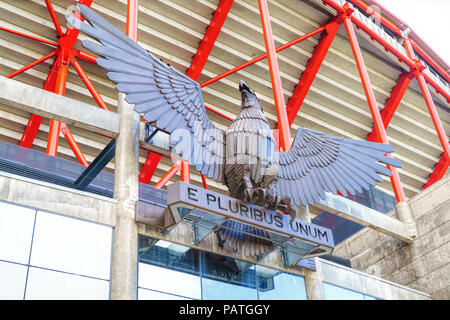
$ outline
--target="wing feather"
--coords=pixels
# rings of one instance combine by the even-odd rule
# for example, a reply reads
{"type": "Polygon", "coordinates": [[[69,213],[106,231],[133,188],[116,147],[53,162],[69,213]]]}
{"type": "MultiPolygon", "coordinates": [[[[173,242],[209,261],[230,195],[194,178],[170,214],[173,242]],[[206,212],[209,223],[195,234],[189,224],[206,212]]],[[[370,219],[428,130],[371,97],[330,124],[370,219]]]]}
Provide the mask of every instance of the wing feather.
{"type": "Polygon", "coordinates": [[[181,159],[188,162],[209,177],[222,183],[224,177],[219,173],[224,171],[219,167],[223,165],[224,147],[223,131],[215,127],[207,115],[202,96],[200,85],[179,71],[161,61],[128,37],[91,9],[84,5],[77,4],[77,11],[85,18],[86,22],[82,22],[71,15],[66,17],[67,22],[74,27],[87,34],[98,41],[82,40],[82,46],[101,56],[96,61],[98,65],[107,70],[109,79],[116,83],[117,90],[126,94],[125,98],[127,102],[134,105],[137,112],[144,114],[144,119],[170,134],[170,140],[181,159]],[[217,133],[207,142],[203,141],[204,133],[210,129],[214,129],[217,133]],[[183,140],[178,136],[183,134],[183,140]],[[183,132],[177,130],[182,128],[183,132]],[[196,126],[197,121],[200,125],[196,126]]]}
{"type": "Polygon", "coordinates": [[[299,128],[291,148],[288,152],[279,153],[279,161],[278,180],[273,187],[281,194],[289,196],[297,206],[311,205],[325,198],[325,192],[330,192],[334,194],[340,193],[344,195],[348,193],[355,194],[371,188],[378,182],[383,180],[380,174],[388,176],[392,175],[391,171],[387,169],[385,165],[401,167],[401,162],[386,154],[395,151],[391,145],[349,139],[332,136],[312,129],[299,128]]]}

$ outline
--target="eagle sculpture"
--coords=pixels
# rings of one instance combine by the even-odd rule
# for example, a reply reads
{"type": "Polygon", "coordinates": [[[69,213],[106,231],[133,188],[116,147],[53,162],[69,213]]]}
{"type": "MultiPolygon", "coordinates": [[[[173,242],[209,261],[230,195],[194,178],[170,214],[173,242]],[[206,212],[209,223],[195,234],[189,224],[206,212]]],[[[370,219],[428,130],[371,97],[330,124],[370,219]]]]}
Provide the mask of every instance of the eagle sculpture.
{"type": "MultiPolygon", "coordinates": [[[[276,152],[276,144],[270,127],[257,96],[244,81],[240,81],[239,88],[242,100],[240,113],[225,131],[218,129],[207,116],[200,85],[189,77],[154,56],[85,5],[78,4],[77,9],[87,22],[82,22],[73,16],[66,16],[68,23],[98,41],[82,40],[82,45],[102,57],[97,59],[97,64],[107,70],[107,77],[117,84],[117,90],[126,94],[126,101],[134,105],[137,112],[143,114],[143,118],[154,126],[170,134],[170,142],[176,155],[181,159],[188,162],[204,175],[227,186],[231,196],[273,210],[279,210],[295,217],[291,202],[297,206],[308,206],[325,198],[325,192],[348,194],[354,194],[370,188],[383,179],[379,174],[389,176],[393,175],[382,163],[401,168],[401,162],[385,155],[394,151],[392,145],[350,139],[329,135],[315,130],[299,127],[290,150],[286,152],[276,152]]],[[[217,234],[231,241],[234,250],[241,252],[245,239],[255,242],[259,237],[261,246],[251,252],[255,255],[264,253],[270,245],[264,242],[267,237],[263,230],[233,222],[227,222],[217,234]]]]}

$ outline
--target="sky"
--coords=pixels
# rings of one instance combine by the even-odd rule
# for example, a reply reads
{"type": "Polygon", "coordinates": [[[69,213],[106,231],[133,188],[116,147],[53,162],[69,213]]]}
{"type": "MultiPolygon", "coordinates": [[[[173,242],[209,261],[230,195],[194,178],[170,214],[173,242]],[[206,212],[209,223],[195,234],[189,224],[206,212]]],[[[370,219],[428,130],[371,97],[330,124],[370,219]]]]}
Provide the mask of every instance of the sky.
{"type": "Polygon", "coordinates": [[[450,66],[450,0],[378,0],[379,4],[384,7],[410,27],[421,38],[426,42],[431,49],[435,52],[450,66]]]}

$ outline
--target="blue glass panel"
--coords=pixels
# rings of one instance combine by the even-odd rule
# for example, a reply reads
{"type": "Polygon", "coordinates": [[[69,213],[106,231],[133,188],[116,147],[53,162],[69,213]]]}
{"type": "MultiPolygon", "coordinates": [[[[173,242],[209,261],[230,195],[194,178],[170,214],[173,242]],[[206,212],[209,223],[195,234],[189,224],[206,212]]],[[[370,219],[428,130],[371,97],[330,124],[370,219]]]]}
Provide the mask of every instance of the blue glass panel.
{"type": "Polygon", "coordinates": [[[330,284],[327,283],[323,283],[323,286],[326,300],[364,300],[364,295],[361,293],[357,292],[347,289],[330,284]]]}
{"type": "Polygon", "coordinates": [[[221,299],[232,300],[236,299],[257,300],[256,280],[254,266],[253,264],[228,257],[206,252],[202,252],[202,283],[203,299],[208,300],[214,300],[221,299]]]}
{"type": "Polygon", "coordinates": [[[256,265],[256,269],[258,286],[258,295],[260,300],[305,300],[307,299],[305,287],[304,278],[301,276],[285,273],[280,271],[256,265]]]}
{"type": "MultiPolygon", "coordinates": [[[[352,235],[364,228],[365,227],[357,223],[335,215],[325,211],[312,219],[312,223],[331,229],[333,234],[335,245],[343,241],[352,235]]],[[[355,195],[348,195],[347,198],[358,203],[385,214],[395,208],[396,202],[396,198],[376,188],[372,188],[372,189],[364,191],[355,195]]]]}
{"type": "Polygon", "coordinates": [[[19,264],[0,261],[0,300],[22,300],[24,295],[27,271],[27,266],[21,265],[19,264]]]}

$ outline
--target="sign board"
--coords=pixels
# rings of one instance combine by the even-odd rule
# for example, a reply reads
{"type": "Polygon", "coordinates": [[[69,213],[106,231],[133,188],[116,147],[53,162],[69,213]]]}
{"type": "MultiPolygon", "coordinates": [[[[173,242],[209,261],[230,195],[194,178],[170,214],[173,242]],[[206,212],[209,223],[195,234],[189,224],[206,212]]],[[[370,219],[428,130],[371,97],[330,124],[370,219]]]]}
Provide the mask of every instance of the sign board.
{"type": "Polygon", "coordinates": [[[293,240],[300,240],[296,243],[301,247],[301,243],[314,245],[316,255],[308,254],[308,257],[321,255],[330,253],[334,247],[334,243],[331,230],[326,228],[297,219],[292,222],[289,216],[260,207],[240,200],[180,181],[172,184],[168,186],[167,199],[167,204],[176,222],[177,223],[191,212],[202,212],[209,213],[210,218],[212,213],[214,217],[221,217],[222,219],[214,219],[215,222],[230,219],[260,228],[270,232],[275,237],[293,240]]]}

